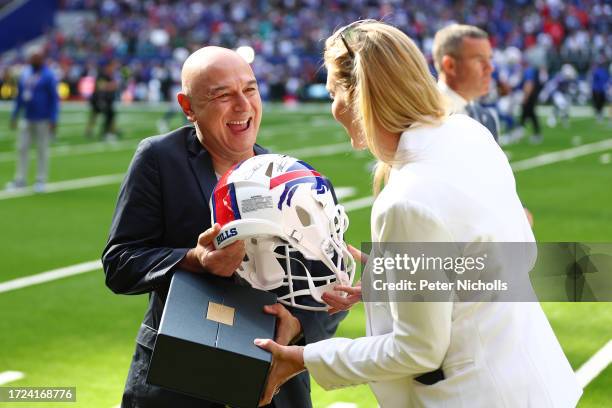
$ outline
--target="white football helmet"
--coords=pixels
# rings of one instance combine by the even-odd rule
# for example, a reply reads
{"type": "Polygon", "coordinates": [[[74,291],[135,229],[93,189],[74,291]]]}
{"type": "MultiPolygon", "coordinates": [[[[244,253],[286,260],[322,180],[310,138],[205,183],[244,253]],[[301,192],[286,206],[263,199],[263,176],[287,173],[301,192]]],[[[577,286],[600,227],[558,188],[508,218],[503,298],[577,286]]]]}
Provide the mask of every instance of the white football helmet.
{"type": "Polygon", "coordinates": [[[337,203],[331,182],[306,163],[286,155],[265,154],[255,156],[234,166],[221,177],[214,190],[210,201],[212,222],[221,224],[221,230],[213,242],[217,249],[226,246],[237,240],[244,240],[246,249],[246,256],[237,273],[255,288],[266,290],[282,289],[278,299],[283,304],[307,310],[328,310],[320,296],[338,284],[351,285],[354,277],[355,263],[344,241],[344,233],[348,227],[348,218],[342,206],[337,203]],[[307,269],[303,259],[322,262],[327,269],[325,275],[320,276],[320,268],[307,269]],[[301,296],[311,296],[317,303],[309,302],[301,296]],[[302,256],[296,257],[298,251],[302,256]]]}

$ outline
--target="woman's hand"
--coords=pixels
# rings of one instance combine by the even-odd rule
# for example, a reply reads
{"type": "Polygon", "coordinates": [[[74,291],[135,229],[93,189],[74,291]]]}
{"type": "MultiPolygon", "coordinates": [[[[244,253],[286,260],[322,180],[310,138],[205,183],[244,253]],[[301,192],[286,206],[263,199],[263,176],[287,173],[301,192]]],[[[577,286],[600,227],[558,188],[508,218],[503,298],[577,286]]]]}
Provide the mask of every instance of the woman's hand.
{"type": "MultiPolygon", "coordinates": [[[[334,314],[340,311],[348,310],[355,304],[362,300],[361,282],[359,282],[353,287],[341,285],[334,287],[334,292],[325,292],[321,297],[324,302],[330,306],[329,314],[334,314]]],[[[362,264],[367,263],[367,255],[363,254],[362,252],[351,245],[346,247],[356,260],[362,264]]]]}
{"type": "Polygon", "coordinates": [[[305,370],[303,356],[304,347],[300,346],[282,346],[270,339],[255,339],[254,343],[261,348],[268,351],[272,354],[272,366],[268,378],[264,392],[259,403],[260,407],[270,404],[273,398],[278,392],[281,386],[291,378],[305,370]]]}
{"type": "Polygon", "coordinates": [[[351,245],[347,245],[347,248],[355,260],[356,260],[361,264],[366,264],[368,260],[368,256],[356,248],[351,245]]]}
{"type": "Polygon", "coordinates": [[[334,292],[325,292],[321,297],[324,302],[330,306],[328,313],[330,314],[334,314],[340,311],[348,310],[355,304],[361,301],[362,298],[361,293],[361,282],[358,282],[354,287],[338,285],[339,286],[334,287],[334,292]]]}

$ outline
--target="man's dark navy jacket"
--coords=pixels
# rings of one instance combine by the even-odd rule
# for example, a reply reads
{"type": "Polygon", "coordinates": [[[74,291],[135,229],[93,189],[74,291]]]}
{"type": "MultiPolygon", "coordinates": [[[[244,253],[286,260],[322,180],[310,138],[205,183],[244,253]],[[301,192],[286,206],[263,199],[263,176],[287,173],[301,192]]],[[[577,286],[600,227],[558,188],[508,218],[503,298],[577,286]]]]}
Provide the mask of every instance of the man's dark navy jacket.
{"type": "MultiPolygon", "coordinates": [[[[149,305],[136,339],[136,348],[128,375],[121,407],[217,407],[221,406],[147,384],[146,379],[151,354],[174,267],[180,262],[190,248],[195,247],[199,234],[212,226],[208,202],[217,180],[210,155],[201,145],[192,126],[186,126],[165,135],[147,138],[140,143],[121,187],[113,219],[108,242],[102,256],[107,286],[117,294],[138,294],[149,293],[149,305]]],[[[330,316],[325,312],[309,312],[301,310],[290,310],[301,321],[305,344],[331,337],[344,314],[330,316]]],[[[304,372],[285,384],[272,402],[275,408],[290,408],[311,407],[309,375],[304,372]]],[[[254,145],[255,154],[267,153],[262,147],[254,145]]]]}

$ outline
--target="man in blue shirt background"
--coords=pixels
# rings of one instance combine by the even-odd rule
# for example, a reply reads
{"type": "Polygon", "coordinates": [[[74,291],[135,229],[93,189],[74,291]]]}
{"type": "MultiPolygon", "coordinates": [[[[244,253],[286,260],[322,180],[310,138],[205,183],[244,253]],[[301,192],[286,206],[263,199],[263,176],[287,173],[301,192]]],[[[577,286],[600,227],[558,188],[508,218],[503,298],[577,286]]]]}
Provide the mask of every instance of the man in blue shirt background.
{"type": "Polygon", "coordinates": [[[597,61],[592,72],[591,85],[592,83],[592,102],[598,122],[602,122],[604,117],[603,114],[603,109],[606,104],[606,95],[610,81],[610,73],[605,64],[605,58],[601,55],[597,61]]]}
{"type": "Polygon", "coordinates": [[[17,121],[21,111],[25,110],[25,123],[21,125],[17,145],[17,163],[14,181],[8,183],[7,190],[25,187],[27,181],[28,155],[33,139],[36,139],[38,155],[37,160],[37,173],[34,191],[39,192],[44,192],[48,174],[49,143],[56,129],[59,107],[59,98],[57,90],[57,81],[51,69],[44,64],[44,56],[41,50],[35,50],[30,56],[30,65],[23,70],[18,83],[18,92],[11,120],[11,129],[17,129],[17,121]]]}
{"type": "Polygon", "coordinates": [[[536,144],[542,143],[543,139],[539,122],[536,112],[536,106],[539,94],[542,88],[542,82],[540,79],[540,73],[538,67],[527,65],[524,72],[522,85],[523,91],[523,99],[521,105],[521,112],[520,123],[521,127],[524,127],[527,120],[531,120],[533,127],[533,134],[530,139],[531,143],[536,144]]]}

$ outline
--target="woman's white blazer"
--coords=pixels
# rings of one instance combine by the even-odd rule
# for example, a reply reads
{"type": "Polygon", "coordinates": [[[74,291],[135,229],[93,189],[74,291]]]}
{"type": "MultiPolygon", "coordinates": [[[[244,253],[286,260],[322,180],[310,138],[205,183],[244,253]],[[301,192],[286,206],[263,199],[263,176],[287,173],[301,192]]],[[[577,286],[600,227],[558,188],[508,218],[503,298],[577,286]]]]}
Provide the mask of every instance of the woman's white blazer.
{"type": "MultiPolygon", "coordinates": [[[[365,306],[367,318],[367,337],[356,339],[335,338],[307,345],[304,352],[305,365],[316,381],[327,390],[368,382],[382,408],[432,407],[465,408],[486,407],[526,408],[575,407],[582,391],[539,303],[383,302],[367,302],[365,306]],[[424,385],[414,380],[416,376],[439,368],[443,369],[446,378],[433,385],[424,385]]],[[[394,166],[388,183],[374,203],[371,216],[372,242],[533,242],[534,238],[516,191],[513,173],[506,157],[486,128],[465,115],[455,114],[438,126],[416,125],[401,135],[397,156],[406,162],[394,166]]]]}

